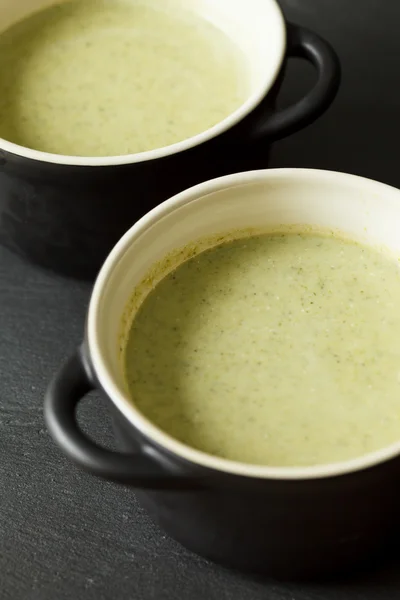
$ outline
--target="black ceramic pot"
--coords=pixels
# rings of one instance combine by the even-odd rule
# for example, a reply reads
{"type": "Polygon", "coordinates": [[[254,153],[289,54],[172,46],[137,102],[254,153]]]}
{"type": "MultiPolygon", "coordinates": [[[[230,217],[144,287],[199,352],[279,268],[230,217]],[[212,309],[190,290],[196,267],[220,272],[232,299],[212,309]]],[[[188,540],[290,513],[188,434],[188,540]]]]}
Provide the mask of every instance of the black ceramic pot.
{"type": "Polygon", "coordinates": [[[45,416],[51,435],[69,458],[91,473],[132,487],[143,505],[162,528],[188,548],[211,559],[236,568],[288,578],[325,576],[355,567],[381,550],[391,535],[398,533],[400,492],[400,442],[371,454],[340,463],[291,468],[262,467],[220,459],[193,449],[173,439],[150,422],[138,411],[126,392],[120,357],[126,309],[133,290],[156,262],[173,250],[200,238],[237,229],[299,223],[342,230],[351,236],[387,246],[400,256],[398,225],[400,218],[400,192],[382,184],[349,175],[313,170],[280,169],[237,174],[201,184],[182,193],[154,209],[131,228],[113,250],[103,267],[95,284],[88,313],[86,336],[83,345],[61,370],[50,385],[45,400],[45,416]],[[92,387],[101,390],[109,401],[119,453],[96,446],[79,428],[75,415],[78,402],[92,387]]]}
{"type": "MultiPolygon", "coordinates": [[[[168,197],[190,186],[213,177],[244,170],[267,167],[270,143],[294,132],[310,123],[324,112],[333,100],[339,86],[340,70],[337,58],[331,47],[315,34],[297,26],[285,24],[275,0],[248,0],[231,4],[224,2],[208,3],[216,13],[207,16],[233,36],[244,53],[251,83],[248,99],[236,112],[206,132],[168,147],[129,156],[100,158],[61,156],[30,150],[0,139],[0,242],[28,259],[62,273],[85,278],[94,276],[109,251],[123,233],[142,215],[168,197]],[[317,82],[311,91],[294,105],[281,111],[275,111],[275,102],[287,59],[300,56],[312,63],[317,71],[317,82]]],[[[10,0],[4,0],[0,7],[0,19],[5,14],[2,23],[21,18],[21,3],[10,0]]],[[[27,3],[26,13],[42,6],[43,0],[27,3]]]]}

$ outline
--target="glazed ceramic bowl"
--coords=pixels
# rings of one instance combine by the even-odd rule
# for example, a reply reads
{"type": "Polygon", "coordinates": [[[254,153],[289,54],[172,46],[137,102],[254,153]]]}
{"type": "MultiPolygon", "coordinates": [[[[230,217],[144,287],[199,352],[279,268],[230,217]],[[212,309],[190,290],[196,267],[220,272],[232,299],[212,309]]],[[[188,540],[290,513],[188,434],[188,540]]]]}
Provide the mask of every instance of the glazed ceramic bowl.
{"type": "Polygon", "coordinates": [[[45,399],[45,415],[50,434],[69,458],[91,473],[130,486],[157,523],[172,536],[193,551],[229,566],[285,577],[314,577],[352,568],[381,550],[399,527],[400,479],[400,442],[364,456],[339,463],[307,467],[281,468],[257,466],[221,459],[186,446],[163,432],[141,414],[127,395],[123,378],[119,346],[122,318],[133,290],[155,263],[173,250],[205,237],[245,228],[304,224],[337,230],[362,241],[385,245],[400,257],[400,191],[379,183],[350,175],[314,170],[281,169],[242,173],[209,181],[181,193],[152,210],[128,231],[109,255],[96,281],[90,303],[83,345],[63,367],[50,385],[45,399]],[[92,388],[100,389],[107,399],[113,420],[118,453],[98,447],[78,427],[75,414],[80,399],[92,388]]]}
{"type": "MultiPolygon", "coordinates": [[[[239,108],[222,121],[200,134],[170,146],[131,155],[104,157],[80,157],[56,155],[37,151],[0,139],[0,242],[31,260],[65,274],[86,278],[94,276],[107,254],[120,237],[133,223],[150,209],[177,192],[202,181],[228,173],[267,166],[270,142],[295,132],[310,123],[324,112],[335,97],[339,85],[340,71],[338,60],[329,44],[313,33],[298,26],[286,23],[275,0],[167,0],[196,12],[227,33],[240,49],[245,59],[249,83],[248,96],[239,108]],[[292,57],[300,57],[312,63],[317,71],[317,80],[313,88],[292,106],[278,111],[275,102],[287,60],[292,57]]],[[[2,30],[38,10],[53,4],[56,0],[0,0],[0,21],[2,30]]]]}

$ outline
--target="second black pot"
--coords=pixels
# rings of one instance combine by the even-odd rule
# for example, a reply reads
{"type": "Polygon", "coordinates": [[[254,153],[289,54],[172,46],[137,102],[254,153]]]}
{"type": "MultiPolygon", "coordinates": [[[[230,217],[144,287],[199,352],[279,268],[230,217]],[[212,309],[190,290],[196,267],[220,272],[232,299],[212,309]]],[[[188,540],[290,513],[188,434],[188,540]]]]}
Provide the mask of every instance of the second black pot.
{"type": "MultiPolygon", "coordinates": [[[[205,180],[233,172],[267,167],[271,142],[295,132],[313,121],[323,113],[334,99],[339,86],[340,70],[338,59],[329,44],[315,34],[300,27],[288,24],[286,28],[286,49],[272,86],[260,104],[231,127],[202,143],[192,143],[185,151],[166,150],[157,158],[144,158],[137,155],[107,162],[87,159],[74,162],[71,158],[30,151],[0,140],[0,242],[30,260],[63,274],[84,278],[93,278],[110,249],[124,232],[147,211],[167,198],[184,189],[205,180]],[[312,63],[317,71],[317,82],[311,91],[295,104],[281,111],[275,111],[275,102],[284,74],[286,60],[292,57],[301,57],[312,63]]],[[[273,0],[268,0],[275,17],[284,21],[273,0]]]]}

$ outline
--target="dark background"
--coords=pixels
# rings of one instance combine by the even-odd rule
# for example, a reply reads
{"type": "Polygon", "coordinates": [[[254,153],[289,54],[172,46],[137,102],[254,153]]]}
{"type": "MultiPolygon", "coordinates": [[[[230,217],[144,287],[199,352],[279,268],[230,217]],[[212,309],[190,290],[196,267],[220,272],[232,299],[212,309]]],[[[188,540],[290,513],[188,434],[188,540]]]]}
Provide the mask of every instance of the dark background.
{"type": "MultiPolygon", "coordinates": [[[[170,600],[393,600],[400,597],[400,559],[393,557],[383,567],[347,581],[320,585],[298,585],[254,581],[211,564],[187,552],[157,529],[136,503],[134,495],[125,489],[95,479],[79,471],[65,459],[51,441],[44,427],[42,415],[42,399],[49,377],[80,340],[90,288],[88,284],[65,280],[27,265],[7,251],[0,248],[0,599],[75,600],[103,599],[170,600]]],[[[273,157],[273,166],[317,167],[352,172],[400,186],[399,155],[398,151],[400,91],[400,2],[393,0],[281,0],[287,17],[318,32],[329,40],[338,51],[343,67],[343,83],[335,104],[318,122],[304,131],[276,145],[273,157]]],[[[111,434],[103,401],[94,396],[81,410],[85,424],[100,442],[111,444],[111,434]]],[[[286,103],[300,95],[313,79],[307,67],[294,61],[288,73],[281,99],[286,103]]]]}

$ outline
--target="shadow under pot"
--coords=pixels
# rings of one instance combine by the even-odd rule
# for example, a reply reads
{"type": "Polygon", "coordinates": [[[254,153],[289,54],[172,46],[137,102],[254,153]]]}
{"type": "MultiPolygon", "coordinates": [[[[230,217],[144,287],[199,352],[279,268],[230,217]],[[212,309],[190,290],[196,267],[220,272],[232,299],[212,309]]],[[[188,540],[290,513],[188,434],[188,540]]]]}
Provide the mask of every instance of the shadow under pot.
{"type": "MultiPolygon", "coordinates": [[[[212,3],[188,3],[197,11],[227,33],[239,48],[245,60],[246,75],[249,82],[248,94],[241,106],[226,118],[202,133],[168,146],[136,154],[106,157],[81,157],[52,154],[31,149],[0,139],[0,242],[31,261],[66,275],[90,279],[96,274],[107,254],[123,233],[146,212],[170,196],[205,180],[234,172],[268,167],[270,143],[293,133],[309,124],[321,115],[333,101],[339,86],[340,66],[336,55],[328,43],[314,33],[296,25],[286,23],[276,1],[271,0],[228,3],[216,0],[212,3]],[[293,57],[299,57],[311,62],[317,72],[317,80],[313,88],[295,104],[282,110],[276,110],[275,102],[284,73],[286,61],[293,57]]],[[[3,0],[0,4],[0,19],[3,29],[28,15],[28,9],[13,0],[3,0]]],[[[29,11],[38,10],[50,3],[43,0],[29,1],[29,11]]]]}
{"type": "Polygon", "coordinates": [[[70,459],[90,473],[129,486],[160,527],[190,550],[230,567],[285,578],[316,578],[352,569],[377,555],[399,531],[400,475],[400,442],[351,460],[313,466],[277,467],[255,465],[223,459],[190,447],[168,435],[140,412],[127,393],[120,353],[122,323],[133,292],[153,266],[176,249],[188,247],[194,241],[230,231],[300,225],[342,231],[356,239],[368,236],[374,244],[387,246],[400,256],[400,243],[397,229],[400,216],[400,192],[382,184],[350,175],[314,170],[272,169],[232,175],[204,183],[183,192],[154,209],[129,230],[109,255],[96,281],[89,307],[85,340],[82,346],[57,374],[48,389],[45,400],[45,418],[52,437],[70,459]],[[112,414],[118,451],[114,452],[98,446],[83,433],[76,422],[76,409],[82,397],[95,387],[106,396],[112,414]]]}

